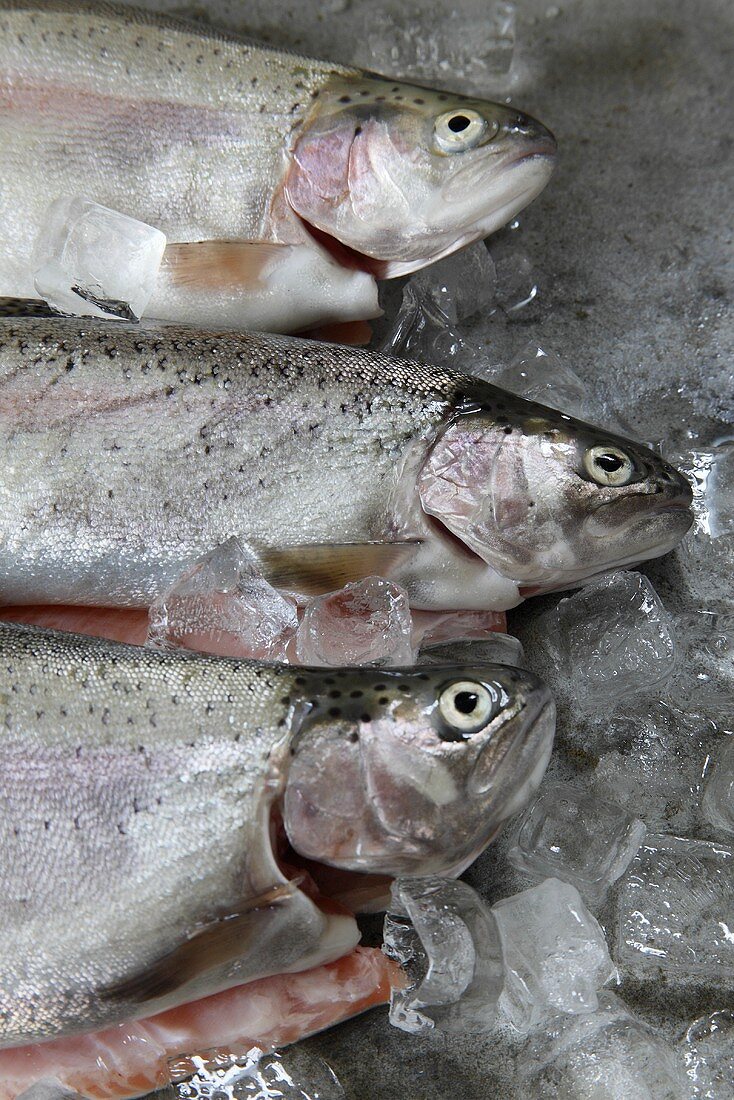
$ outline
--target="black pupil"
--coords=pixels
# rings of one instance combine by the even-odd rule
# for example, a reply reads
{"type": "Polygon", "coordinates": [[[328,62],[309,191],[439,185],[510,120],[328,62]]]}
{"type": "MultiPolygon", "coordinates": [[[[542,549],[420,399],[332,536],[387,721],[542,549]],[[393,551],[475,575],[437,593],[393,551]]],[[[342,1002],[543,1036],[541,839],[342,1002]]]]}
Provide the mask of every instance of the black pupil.
{"type": "Polygon", "coordinates": [[[604,453],[596,457],[596,463],[599,467],[607,472],[613,473],[619,471],[624,464],[624,459],[617,455],[612,453],[604,453]]]}
{"type": "Polygon", "coordinates": [[[474,693],[466,691],[457,692],[454,703],[456,710],[465,715],[470,715],[475,711],[478,701],[478,695],[474,693]]]}
{"type": "Polygon", "coordinates": [[[455,133],[459,133],[466,129],[470,124],[470,120],[465,116],[460,114],[452,117],[448,122],[448,126],[451,131],[455,133]]]}

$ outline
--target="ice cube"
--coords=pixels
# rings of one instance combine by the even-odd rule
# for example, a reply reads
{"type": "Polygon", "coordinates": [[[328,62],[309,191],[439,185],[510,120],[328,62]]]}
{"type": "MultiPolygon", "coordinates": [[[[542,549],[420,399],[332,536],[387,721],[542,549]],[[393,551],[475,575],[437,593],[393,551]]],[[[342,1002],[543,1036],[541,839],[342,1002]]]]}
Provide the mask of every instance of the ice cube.
{"type": "Polygon", "coordinates": [[[494,265],[484,242],[480,241],[437,262],[411,276],[408,285],[408,301],[415,300],[430,314],[450,325],[465,321],[481,312],[491,311],[494,307],[495,283],[496,279],[494,265]]]}
{"type": "Polygon", "coordinates": [[[714,539],[734,535],[734,439],[728,438],[717,441],[707,448],[688,452],[679,457],[680,466],[691,482],[694,494],[693,507],[695,519],[695,530],[714,539]]]}
{"type": "Polygon", "coordinates": [[[635,572],[620,572],[591,582],[570,597],[561,600],[555,608],[544,615],[539,625],[543,632],[543,644],[551,660],[558,688],[562,688],[584,710],[602,709],[626,697],[645,692],[669,679],[675,667],[675,648],[672,620],[647,577],[635,572]]]}
{"type": "Polygon", "coordinates": [[[497,1001],[503,986],[503,963],[497,923],[491,911],[467,883],[434,877],[397,880],[392,887],[392,901],[384,923],[384,952],[403,966],[410,980],[408,987],[392,989],[390,1019],[394,1026],[409,1032],[437,1029],[461,1033],[489,1029],[495,1018],[497,1001]]]}
{"type": "Polygon", "coordinates": [[[515,39],[515,7],[512,3],[494,2],[478,16],[459,8],[441,9],[441,19],[426,20],[420,13],[411,9],[399,12],[392,8],[367,6],[368,17],[364,33],[356,35],[357,45],[353,60],[360,66],[397,77],[436,83],[469,94],[504,87],[512,64],[515,39]]]}
{"type": "Polygon", "coordinates": [[[561,1011],[569,1014],[592,1012],[597,1008],[597,990],[616,974],[601,927],[585,907],[576,887],[550,877],[539,885],[503,900],[492,907],[499,926],[505,966],[505,987],[500,997],[500,1009],[516,1032],[525,1033],[550,1013],[561,1011]]]}
{"type": "Polygon", "coordinates": [[[682,1070],[674,1050],[648,1025],[631,1014],[619,998],[608,990],[599,994],[599,1010],[585,1015],[557,1016],[546,1022],[542,1031],[534,1036],[521,1055],[518,1067],[519,1095],[537,1100],[688,1100],[682,1070]]]}
{"type": "Polygon", "coordinates": [[[686,713],[659,700],[638,709],[628,705],[607,724],[605,734],[609,743],[616,743],[618,747],[602,754],[593,777],[594,790],[599,796],[616,802],[625,810],[638,816],[655,832],[692,830],[698,826],[702,790],[712,754],[719,750],[722,735],[710,720],[703,716],[686,713]]]}
{"type": "Polygon", "coordinates": [[[482,663],[512,665],[519,667],[524,667],[524,651],[519,639],[504,633],[495,632],[483,638],[437,642],[422,646],[417,659],[417,664],[459,664],[463,663],[474,664],[482,663]]]}
{"type": "Polygon", "coordinates": [[[703,794],[702,803],[702,815],[719,833],[734,834],[734,737],[729,737],[725,744],[721,745],[719,754],[715,760],[703,794]]]}
{"type": "Polygon", "coordinates": [[[59,198],[49,207],[43,227],[37,239],[32,259],[34,282],[37,293],[54,309],[66,314],[132,321],[140,319],[151,297],[166,244],[166,236],[156,228],[81,197],[59,198]]]}
{"type": "Polygon", "coordinates": [[[177,646],[225,655],[247,656],[270,660],[285,660],[288,642],[295,636],[298,620],[296,603],[274,589],[257,571],[254,559],[246,553],[239,540],[234,536],[196,562],[167,592],[156,600],[149,611],[148,643],[156,647],[177,646]]]}
{"type": "Polygon", "coordinates": [[[679,1046],[683,1056],[686,1074],[690,1083],[690,1090],[685,1100],[697,1098],[704,1100],[730,1100],[734,1091],[734,1012],[725,1008],[700,1018],[691,1024],[679,1046]]]}
{"type": "Polygon", "coordinates": [[[270,1097],[285,1100],[344,1100],[345,1093],[333,1070],[323,1059],[296,1045],[288,1047],[286,1051],[266,1053],[256,1046],[241,1054],[220,1050],[213,1050],[194,1055],[185,1055],[169,1060],[168,1069],[172,1085],[164,1093],[165,1100],[210,1100],[263,1100],[270,1097]]]}
{"type": "Polygon", "coordinates": [[[734,615],[701,608],[695,612],[682,614],[676,618],[676,635],[680,639],[681,659],[674,690],[676,699],[697,709],[708,708],[714,717],[716,712],[734,714],[734,615]]]}
{"type": "Polygon", "coordinates": [[[399,586],[385,579],[373,576],[347,585],[339,591],[313,599],[306,607],[298,630],[296,643],[298,659],[303,664],[335,666],[372,664],[398,666],[414,664],[415,654],[411,640],[412,624],[407,593],[399,586]]]}
{"type": "Polygon", "coordinates": [[[57,1079],[45,1078],[18,1095],[17,1100],[86,1100],[82,1095],[62,1084],[57,1079]]]}
{"type": "Polygon", "coordinates": [[[585,898],[596,902],[626,869],[644,839],[646,828],[642,821],[613,804],[569,784],[550,784],[542,788],[539,796],[513,827],[508,859],[515,867],[537,879],[551,876],[573,884],[585,898]]]}
{"type": "Polygon", "coordinates": [[[526,253],[514,244],[507,248],[494,247],[492,255],[496,273],[496,295],[498,305],[510,316],[526,310],[537,299],[539,291],[538,280],[532,264],[526,253]]]}
{"type": "Polygon", "coordinates": [[[615,957],[620,964],[633,972],[636,979],[647,978],[654,981],[664,975],[666,981],[693,979],[699,984],[734,988],[734,850],[722,844],[663,835],[648,835],[621,882],[617,899],[615,957]]]}

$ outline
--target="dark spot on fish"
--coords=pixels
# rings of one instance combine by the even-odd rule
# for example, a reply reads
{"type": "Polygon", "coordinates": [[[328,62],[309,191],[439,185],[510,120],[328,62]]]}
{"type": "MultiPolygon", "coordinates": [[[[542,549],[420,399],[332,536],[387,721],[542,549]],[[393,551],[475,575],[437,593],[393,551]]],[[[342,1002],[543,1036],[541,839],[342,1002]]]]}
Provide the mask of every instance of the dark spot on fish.
{"type": "Polygon", "coordinates": [[[350,697],[355,699],[360,698],[363,696],[363,692],[360,690],[355,690],[350,693],[350,697]]]}
{"type": "Polygon", "coordinates": [[[412,101],[417,105],[424,105],[425,101],[421,98],[416,98],[412,101]]]}
{"type": "Polygon", "coordinates": [[[357,743],[359,738],[357,733],[353,731],[350,735],[349,734],[348,741],[353,744],[357,743]]]}
{"type": "Polygon", "coordinates": [[[416,674],[417,678],[417,679],[424,681],[430,680],[428,674],[424,673],[420,673],[416,674]]]}
{"type": "Polygon", "coordinates": [[[381,683],[381,684],[376,685],[373,689],[374,691],[379,692],[384,692],[386,689],[386,685],[381,683]]]}
{"type": "Polygon", "coordinates": [[[383,706],[388,704],[389,703],[389,699],[387,696],[383,696],[378,699],[378,703],[383,706]]]}
{"type": "Polygon", "coordinates": [[[338,707],[333,707],[329,709],[328,714],[332,717],[336,718],[341,716],[341,709],[338,707]]]}
{"type": "Polygon", "coordinates": [[[529,503],[528,501],[528,507],[532,508],[533,507],[535,506],[535,502],[534,501],[530,501],[529,503]]]}
{"type": "Polygon", "coordinates": [[[513,430],[511,426],[508,425],[503,428],[504,433],[508,435],[511,434],[513,430]]]}
{"type": "Polygon", "coordinates": [[[339,102],[346,103],[352,102],[351,101],[351,97],[347,95],[344,95],[340,97],[339,102]]]}
{"type": "Polygon", "coordinates": [[[355,129],[354,134],[355,137],[359,136],[362,132],[362,127],[358,125],[355,129]]]}
{"type": "Polygon", "coordinates": [[[286,695],[282,697],[280,701],[282,705],[287,706],[289,705],[291,701],[290,696],[286,695]]]}
{"type": "Polygon", "coordinates": [[[295,678],[294,683],[298,686],[304,686],[306,683],[306,679],[300,676],[295,678]]]}
{"type": "Polygon", "coordinates": [[[411,690],[410,686],[404,683],[399,685],[398,686],[398,690],[405,694],[409,694],[411,690]]]}
{"type": "Polygon", "coordinates": [[[336,699],[341,697],[342,693],[338,688],[333,690],[329,692],[329,697],[336,699]]]}
{"type": "Polygon", "coordinates": [[[360,716],[360,721],[364,723],[367,723],[371,721],[371,716],[368,714],[364,714],[360,716]]]}

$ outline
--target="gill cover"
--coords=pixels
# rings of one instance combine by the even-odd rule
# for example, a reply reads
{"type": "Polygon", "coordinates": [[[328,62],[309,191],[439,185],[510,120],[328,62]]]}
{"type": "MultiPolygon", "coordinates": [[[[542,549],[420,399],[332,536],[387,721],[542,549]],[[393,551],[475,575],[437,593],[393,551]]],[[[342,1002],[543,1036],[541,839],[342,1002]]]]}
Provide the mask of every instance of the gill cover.
{"type": "Polygon", "coordinates": [[[317,702],[302,723],[294,743],[283,803],[283,820],[291,845],[303,857],[349,870],[393,874],[446,873],[449,869],[467,865],[489,841],[509,812],[525,801],[539,782],[548,760],[553,734],[553,708],[548,691],[530,672],[498,665],[353,672],[352,691],[341,690],[337,707],[317,702]]]}

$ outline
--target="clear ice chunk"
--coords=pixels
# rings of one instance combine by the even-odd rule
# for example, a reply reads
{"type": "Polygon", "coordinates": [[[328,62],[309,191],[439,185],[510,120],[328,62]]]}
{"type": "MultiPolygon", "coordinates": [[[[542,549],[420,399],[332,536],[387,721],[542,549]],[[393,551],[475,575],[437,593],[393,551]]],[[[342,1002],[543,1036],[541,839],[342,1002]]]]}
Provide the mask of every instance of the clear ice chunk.
{"type": "Polygon", "coordinates": [[[647,977],[656,980],[663,974],[666,980],[691,979],[699,984],[734,989],[734,850],[722,844],[664,835],[648,835],[620,884],[616,909],[615,957],[620,965],[631,970],[637,979],[647,977]]]}
{"type": "Polygon", "coordinates": [[[458,639],[451,641],[444,641],[422,645],[417,658],[417,664],[484,663],[510,665],[523,668],[525,658],[521,642],[513,636],[499,632],[495,632],[482,638],[472,639],[458,639]]]}
{"type": "Polygon", "coordinates": [[[398,585],[379,577],[370,577],[361,581],[348,584],[341,590],[313,599],[306,607],[297,633],[296,648],[298,659],[303,664],[332,666],[373,664],[395,666],[411,665],[414,661],[415,653],[412,643],[412,623],[407,593],[398,585]]]}
{"type": "Polygon", "coordinates": [[[333,1070],[323,1059],[297,1045],[288,1047],[285,1051],[266,1053],[256,1046],[241,1054],[220,1050],[213,1050],[194,1055],[183,1055],[169,1060],[168,1069],[172,1084],[163,1094],[164,1100],[270,1100],[344,1100],[345,1093],[333,1070]]]}
{"type": "Polygon", "coordinates": [[[728,737],[726,743],[720,747],[719,755],[715,760],[705,787],[702,800],[702,815],[718,832],[734,835],[734,737],[728,737]]]}
{"type": "Polygon", "coordinates": [[[494,2],[477,15],[460,8],[441,8],[441,18],[428,20],[418,12],[410,9],[400,13],[392,8],[368,6],[369,15],[364,34],[355,36],[358,44],[353,60],[362,67],[401,78],[437,83],[470,94],[497,87],[498,79],[506,80],[512,65],[515,40],[515,5],[505,2],[494,2]]]}
{"type": "Polygon", "coordinates": [[[490,909],[467,883],[443,878],[397,879],[392,888],[392,902],[385,918],[383,952],[400,964],[410,981],[406,988],[393,988],[391,993],[390,1020],[393,1025],[408,1032],[419,1032],[434,1029],[463,1033],[469,1030],[489,1030],[495,1019],[497,1001],[503,986],[503,963],[497,923],[490,909]]]}
{"type": "Polygon", "coordinates": [[[641,818],[649,829],[657,833],[670,831],[686,833],[698,827],[702,792],[712,757],[721,747],[722,735],[712,721],[701,715],[688,714],[659,700],[640,708],[629,705],[604,726],[607,743],[618,746],[601,753],[593,778],[593,789],[598,796],[618,803],[624,810],[641,818]]]}
{"type": "Polygon", "coordinates": [[[674,1050],[647,1024],[631,1014],[620,999],[607,990],[599,994],[599,1010],[584,1015],[556,1016],[545,1023],[543,1030],[533,1037],[521,1055],[518,1067],[519,1095],[536,1100],[688,1100],[683,1075],[674,1050]]]}
{"type": "Polygon", "coordinates": [[[537,298],[539,291],[537,277],[532,264],[527,254],[515,246],[503,250],[496,249],[494,253],[497,286],[496,293],[498,305],[509,315],[524,311],[537,298]]]}
{"type": "Polygon", "coordinates": [[[586,711],[604,708],[626,697],[645,692],[669,679],[675,667],[676,652],[672,620],[648,579],[638,572],[620,572],[591,582],[570,597],[561,600],[542,620],[543,644],[551,659],[558,687],[563,689],[586,711]]]}
{"type": "Polygon", "coordinates": [[[32,259],[33,274],[36,291],[53,309],[65,314],[131,321],[139,321],[152,295],[166,243],[166,236],[158,229],[78,196],[72,198],[60,197],[49,207],[44,225],[37,239],[32,259]]]}
{"type": "Polygon", "coordinates": [[[56,1079],[45,1078],[18,1095],[17,1100],[86,1100],[83,1096],[75,1091],[66,1087],[56,1079]]]}
{"type": "Polygon", "coordinates": [[[494,308],[494,266],[486,247],[481,241],[422,270],[411,277],[404,287],[401,305],[393,325],[380,348],[384,352],[423,362],[447,366],[467,371],[486,365],[487,353],[468,336],[462,323],[479,313],[491,313],[494,308]]]}
{"type": "Polygon", "coordinates": [[[501,937],[505,968],[505,986],[499,1001],[500,1010],[517,1032],[526,1033],[547,1015],[559,1011],[571,1014],[593,1012],[598,1004],[597,991],[616,973],[600,925],[585,907],[577,888],[551,877],[539,885],[503,900],[493,906],[501,937]]]}
{"type": "Polygon", "coordinates": [[[679,1046],[684,1062],[686,1075],[690,1084],[686,1100],[730,1100],[734,1091],[734,1012],[725,1008],[700,1018],[691,1024],[679,1046]]]}
{"type": "Polygon", "coordinates": [[[419,302],[427,311],[444,319],[450,325],[467,320],[482,312],[491,310],[494,306],[496,276],[493,262],[484,242],[480,241],[447,257],[412,275],[407,285],[411,292],[409,298],[419,302]]]}
{"type": "Polygon", "coordinates": [[[550,784],[543,787],[538,797],[513,826],[508,859],[515,867],[536,879],[551,877],[572,883],[584,897],[593,902],[599,901],[611,884],[623,874],[644,839],[646,827],[638,818],[624,812],[619,806],[596,797],[588,792],[567,784],[550,784]]]}
{"type": "Polygon", "coordinates": [[[630,430],[627,424],[615,414],[610,414],[577,374],[567,366],[554,351],[544,348],[534,342],[529,342],[516,356],[508,366],[493,375],[491,382],[522,397],[561,411],[578,419],[598,425],[604,424],[609,430],[628,435],[630,430]]]}
{"type": "Polygon", "coordinates": [[[679,701],[697,709],[709,708],[711,713],[734,712],[734,614],[728,614],[700,608],[695,612],[682,614],[676,618],[676,633],[680,641],[681,654],[680,667],[675,684],[675,696],[679,701]]]}
{"type": "Polygon", "coordinates": [[[255,562],[246,552],[238,539],[233,537],[195,562],[167,592],[156,600],[149,610],[148,644],[159,648],[180,647],[207,651],[221,655],[246,656],[276,661],[285,659],[289,642],[294,638],[298,623],[296,603],[273,588],[257,571],[255,562]]]}

